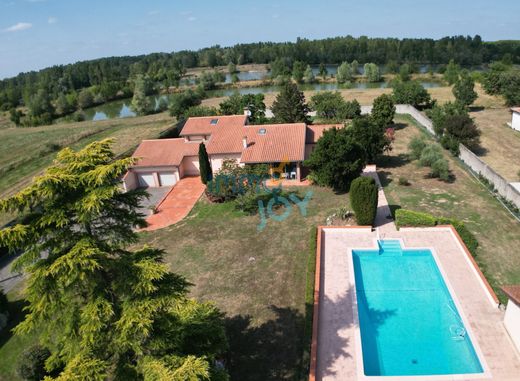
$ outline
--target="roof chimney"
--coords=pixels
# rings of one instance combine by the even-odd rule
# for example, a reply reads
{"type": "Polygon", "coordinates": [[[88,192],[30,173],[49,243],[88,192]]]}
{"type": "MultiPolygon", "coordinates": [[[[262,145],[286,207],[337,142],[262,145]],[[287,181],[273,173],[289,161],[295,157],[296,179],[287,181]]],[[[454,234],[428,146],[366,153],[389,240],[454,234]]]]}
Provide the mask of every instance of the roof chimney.
{"type": "Polygon", "coordinates": [[[243,148],[246,149],[248,147],[247,140],[247,136],[244,136],[242,140],[243,144],[243,148]]]}
{"type": "Polygon", "coordinates": [[[244,110],[244,115],[248,117],[248,119],[251,115],[251,110],[250,112],[249,107],[245,106],[247,107],[244,107],[243,112],[244,110]]]}

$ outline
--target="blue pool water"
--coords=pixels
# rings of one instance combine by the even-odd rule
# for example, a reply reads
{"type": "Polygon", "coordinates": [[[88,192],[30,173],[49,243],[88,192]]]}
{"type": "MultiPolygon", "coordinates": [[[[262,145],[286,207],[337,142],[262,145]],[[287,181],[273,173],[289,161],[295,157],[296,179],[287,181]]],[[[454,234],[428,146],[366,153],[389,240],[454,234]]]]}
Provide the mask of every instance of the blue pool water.
{"type": "Polygon", "coordinates": [[[483,370],[472,343],[430,250],[422,250],[402,249],[398,240],[379,241],[379,250],[354,250],[353,257],[365,376],[378,376],[437,375],[479,373],[483,370]]]}

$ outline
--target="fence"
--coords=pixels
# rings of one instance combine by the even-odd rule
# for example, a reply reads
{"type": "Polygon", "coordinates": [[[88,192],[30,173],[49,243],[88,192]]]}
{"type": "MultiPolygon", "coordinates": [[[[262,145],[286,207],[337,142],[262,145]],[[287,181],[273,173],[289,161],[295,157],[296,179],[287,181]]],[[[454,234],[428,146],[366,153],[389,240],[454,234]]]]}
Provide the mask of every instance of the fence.
{"type": "MultiPolygon", "coordinates": [[[[518,208],[520,208],[520,192],[505,179],[466,147],[460,143],[459,149],[460,151],[459,158],[473,171],[482,176],[493,185],[499,195],[511,202],[518,208]]],[[[433,135],[434,133],[432,121],[411,105],[396,105],[396,113],[409,115],[433,135]]],[[[373,106],[362,106],[362,113],[370,113],[373,106]]]]}

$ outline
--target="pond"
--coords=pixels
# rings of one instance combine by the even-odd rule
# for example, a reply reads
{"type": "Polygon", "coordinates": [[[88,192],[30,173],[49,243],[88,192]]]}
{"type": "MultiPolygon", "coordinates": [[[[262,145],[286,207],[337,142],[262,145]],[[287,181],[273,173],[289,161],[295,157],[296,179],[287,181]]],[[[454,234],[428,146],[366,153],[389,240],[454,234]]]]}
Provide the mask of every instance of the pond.
{"type": "MultiPolygon", "coordinates": [[[[83,110],[87,121],[92,121],[103,120],[119,118],[133,117],[137,115],[130,109],[131,99],[124,99],[110,102],[83,110]]],[[[358,89],[381,88],[387,88],[390,84],[386,82],[372,83],[358,82],[348,84],[327,83],[307,84],[300,85],[300,89],[304,91],[333,91],[343,89],[358,89]]],[[[280,86],[260,86],[253,87],[207,91],[207,97],[222,97],[229,96],[237,92],[240,94],[254,94],[279,92],[280,86]]],[[[440,83],[432,81],[420,81],[421,85],[425,88],[441,87],[440,83]]],[[[157,106],[161,98],[169,99],[170,95],[155,95],[148,97],[154,101],[157,106]]],[[[64,117],[60,120],[71,120],[71,118],[64,117]]]]}

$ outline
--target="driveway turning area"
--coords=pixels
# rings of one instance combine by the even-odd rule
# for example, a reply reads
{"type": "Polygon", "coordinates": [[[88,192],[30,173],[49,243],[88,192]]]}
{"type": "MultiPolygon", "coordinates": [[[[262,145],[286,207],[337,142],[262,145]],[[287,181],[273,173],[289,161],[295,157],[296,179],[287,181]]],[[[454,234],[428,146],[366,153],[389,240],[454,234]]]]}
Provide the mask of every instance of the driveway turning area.
{"type": "Polygon", "coordinates": [[[169,226],[178,222],[188,215],[191,210],[202,194],[205,188],[199,177],[185,177],[177,183],[157,206],[157,212],[146,219],[148,227],[142,230],[150,231],[160,229],[169,226]]]}

